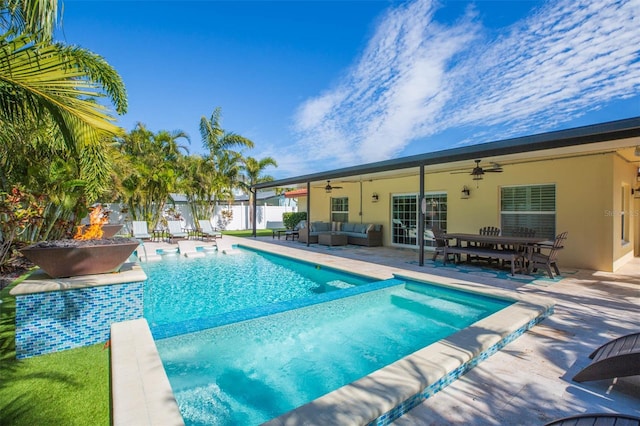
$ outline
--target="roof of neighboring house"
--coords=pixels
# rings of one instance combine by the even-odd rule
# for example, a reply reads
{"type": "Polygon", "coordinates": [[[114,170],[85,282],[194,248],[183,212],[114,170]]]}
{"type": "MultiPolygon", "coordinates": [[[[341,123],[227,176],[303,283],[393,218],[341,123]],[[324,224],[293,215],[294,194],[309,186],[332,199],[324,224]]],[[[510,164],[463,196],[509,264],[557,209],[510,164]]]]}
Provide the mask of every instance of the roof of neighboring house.
{"type": "Polygon", "coordinates": [[[487,161],[514,164],[527,161],[534,157],[538,159],[547,158],[556,158],[581,154],[614,151],[626,148],[629,153],[624,155],[629,159],[640,160],[634,157],[634,147],[640,144],[640,117],[626,119],[569,129],[467,146],[360,165],[311,174],[292,177],[258,184],[256,188],[266,188],[292,186],[298,186],[307,182],[318,182],[338,178],[352,178],[356,180],[362,180],[399,175],[402,170],[406,170],[407,175],[416,173],[418,167],[425,166],[425,171],[449,171],[470,169],[473,160],[481,158],[487,161]]]}
{"type": "Polygon", "coordinates": [[[285,192],[284,195],[287,198],[292,198],[303,197],[307,196],[307,189],[305,188],[301,188],[294,190],[285,192]]]}

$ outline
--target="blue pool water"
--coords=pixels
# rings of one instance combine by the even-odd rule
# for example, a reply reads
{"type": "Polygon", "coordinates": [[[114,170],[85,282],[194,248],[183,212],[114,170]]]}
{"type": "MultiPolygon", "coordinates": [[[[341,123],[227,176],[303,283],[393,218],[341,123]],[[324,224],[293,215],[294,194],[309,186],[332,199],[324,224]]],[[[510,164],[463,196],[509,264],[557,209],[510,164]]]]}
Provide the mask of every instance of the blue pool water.
{"type": "Polygon", "coordinates": [[[409,282],[361,294],[243,322],[161,340],[156,343],[184,419],[188,425],[257,425],[332,391],[458,331],[512,303],[508,301],[490,298],[432,285],[409,282]]]}
{"type": "Polygon", "coordinates": [[[232,255],[217,253],[210,254],[203,258],[166,257],[160,262],[142,264],[148,278],[145,285],[144,304],[144,315],[152,328],[162,325],[184,322],[199,322],[203,319],[249,309],[316,295],[370,283],[373,279],[345,273],[263,252],[248,250],[239,250],[232,255]]]}

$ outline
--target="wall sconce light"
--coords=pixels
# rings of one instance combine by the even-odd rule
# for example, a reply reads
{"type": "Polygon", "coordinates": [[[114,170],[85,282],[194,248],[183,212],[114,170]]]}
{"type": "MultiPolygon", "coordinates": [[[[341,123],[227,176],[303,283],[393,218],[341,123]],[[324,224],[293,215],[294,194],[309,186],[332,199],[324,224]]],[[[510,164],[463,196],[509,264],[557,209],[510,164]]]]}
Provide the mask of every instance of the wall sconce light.
{"type": "Polygon", "coordinates": [[[470,196],[470,189],[466,186],[464,186],[461,192],[461,199],[468,199],[470,196]]]}
{"type": "Polygon", "coordinates": [[[639,145],[635,147],[634,154],[636,157],[640,157],[640,145],[639,145]]]}
{"type": "Polygon", "coordinates": [[[377,193],[373,193],[372,196],[371,201],[374,202],[374,203],[379,201],[379,195],[377,193]]]}

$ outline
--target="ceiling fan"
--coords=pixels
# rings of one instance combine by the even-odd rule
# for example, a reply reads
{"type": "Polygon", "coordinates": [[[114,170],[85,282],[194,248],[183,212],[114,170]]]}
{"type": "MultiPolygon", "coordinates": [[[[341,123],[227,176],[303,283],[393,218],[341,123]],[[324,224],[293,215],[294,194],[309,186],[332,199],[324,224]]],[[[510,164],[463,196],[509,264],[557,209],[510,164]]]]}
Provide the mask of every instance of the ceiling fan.
{"type": "Polygon", "coordinates": [[[333,189],[342,189],[342,186],[333,186],[330,184],[330,180],[327,180],[327,184],[324,187],[325,192],[327,193],[331,193],[333,189]]]}
{"type": "MultiPolygon", "coordinates": [[[[473,176],[473,180],[482,180],[484,174],[488,172],[497,173],[503,172],[502,167],[496,163],[491,163],[493,164],[491,168],[483,169],[485,168],[480,167],[480,159],[475,160],[476,165],[469,174],[473,176]]],[[[465,171],[461,171],[459,172],[452,172],[453,174],[462,173],[469,173],[465,171]]]]}

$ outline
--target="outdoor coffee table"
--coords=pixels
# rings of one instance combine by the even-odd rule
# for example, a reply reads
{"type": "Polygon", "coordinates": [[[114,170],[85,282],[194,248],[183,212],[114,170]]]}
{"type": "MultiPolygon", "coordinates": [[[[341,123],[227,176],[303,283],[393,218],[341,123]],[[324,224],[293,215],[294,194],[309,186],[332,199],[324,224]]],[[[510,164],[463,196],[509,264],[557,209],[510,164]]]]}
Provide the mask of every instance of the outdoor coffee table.
{"type": "Polygon", "coordinates": [[[347,235],[330,233],[325,234],[318,234],[318,244],[330,246],[336,246],[347,245],[348,239],[347,235]]]}

